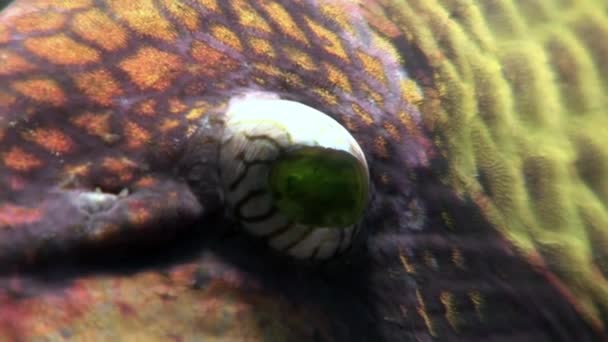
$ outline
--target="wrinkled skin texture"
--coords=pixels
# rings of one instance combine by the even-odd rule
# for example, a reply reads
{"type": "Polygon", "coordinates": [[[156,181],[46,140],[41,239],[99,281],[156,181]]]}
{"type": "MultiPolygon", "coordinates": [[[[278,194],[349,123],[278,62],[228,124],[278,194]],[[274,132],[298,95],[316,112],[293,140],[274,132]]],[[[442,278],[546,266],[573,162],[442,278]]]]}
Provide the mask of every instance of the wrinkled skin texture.
{"type": "Polygon", "coordinates": [[[269,1],[116,1],[68,0],[64,1],[16,1],[0,15],[0,340],[92,339],[155,340],[339,340],[480,340],[589,341],[606,339],[607,309],[606,263],[608,183],[606,93],[608,69],[608,5],[601,1],[269,1]],[[227,100],[249,89],[273,92],[319,109],[342,123],[362,145],[370,167],[372,194],[357,240],[349,253],[321,266],[295,262],[269,251],[262,242],[242,235],[224,212],[216,181],[217,135],[227,100]]]}

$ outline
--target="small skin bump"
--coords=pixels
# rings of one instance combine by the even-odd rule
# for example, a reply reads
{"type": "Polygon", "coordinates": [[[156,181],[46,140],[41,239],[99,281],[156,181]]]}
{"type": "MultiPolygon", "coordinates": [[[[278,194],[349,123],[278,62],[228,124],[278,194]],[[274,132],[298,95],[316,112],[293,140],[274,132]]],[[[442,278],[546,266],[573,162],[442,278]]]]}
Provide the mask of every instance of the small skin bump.
{"type": "Polygon", "coordinates": [[[206,43],[201,41],[193,41],[191,49],[191,56],[198,62],[197,65],[198,69],[196,71],[201,74],[207,76],[215,77],[227,72],[235,70],[239,67],[239,63],[225,54],[215,49],[206,43]]]}
{"type": "Polygon", "coordinates": [[[39,31],[55,31],[60,29],[64,26],[66,19],[64,15],[56,12],[32,12],[16,18],[12,22],[13,27],[16,32],[23,33],[27,33],[39,31]]]}
{"type": "Polygon", "coordinates": [[[72,151],[74,147],[74,143],[72,139],[57,129],[49,128],[38,128],[31,131],[24,132],[23,135],[24,139],[31,141],[35,143],[47,151],[54,154],[64,154],[72,151]]]}
{"type": "Polygon", "coordinates": [[[139,125],[131,121],[127,121],[124,125],[124,135],[127,140],[127,147],[131,149],[138,149],[150,143],[151,139],[151,134],[147,130],[143,128],[139,125]]]}
{"type": "Polygon", "coordinates": [[[16,74],[21,73],[35,69],[35,66],[26,60],[22,57],[10,51],[4,49],[0,49],[0,76],[5,75],[12,75],[16,74]]]}
{"type": "Polygon", "coordinates": [[[128,39],[127,33],[119,24],[115,22],[106,14],[97,9],[92,9],[85,12],[79,13],[74,16],[72,23],[72,30],[82,38],[95,44],[107,51],[113,51],[125,47],[128,39]]]}
{"type": "Polygon", "coordinates": [[[272,19],[279,27],[282,32],[287,36],[293,39],[303,43],[309,46],[309,41],[305,35],[300,29],[286,9],[278,3],[274,1],[264,0],[260,0],[261,5],[266,12],[268,17],[272,19]]]}
{"type": "Polygon", "coordinates": [[[19,147],[12,147],[10,150],[2,155],[2,159],[5,166],[10,169],[15,171],[22,172],[30,172],[40,167],[44,164],[40,159],[33,155],[25,151],[19,147]]]}
{"type": "Polygon", "coordinates": [[[25,96],[36,101],[50,104],[56,106],[60,106],[64,104],[66,100],[65,94],[58,84],[54,80],[48,79],[33,79],[35,80],[17,81],[12,84],[12,85],[15,90],[25,96]]]}
{"type": "Polygon", "coordinates": [[[103,105],[108,106],[112,104],[114,98],[124,94],[120,88],[118,83],[107,70],[101,69],[99,70],[93,71],[77,75],[75,78],[75,82],[78,88],[88,97],[94,102],[103,105]]]}
{"type": "Polygon", "coordinates": [[[183,66],[181,58],[176,55],[156,49],[152,47],[143,47],[137,51],[135,55],[124,60],[119,64],[120,68],[126,72],[134,83],[142,90],[149,89],[153,89],[161,91],[169,87],[172,83],[183,70],[183,66]]]}
{"type": "Polygon", "coordinates": [[[171,23],[164,18],[158,10],[157,6],[150,0],[129,1],[119,0],[108,0],[109,6],[121,19],[125,20],[131,29],[142,35],[151,37],[165,41],[171,41],[175,39],[177,35],[171,23]]]}
{"type": "Polygon", "coordinates": [[[94,62],[98,62],[100,57],[98,51],[75,41],[64,34],[47,37],[36,37],[27,39],[24,44],[27,50],[38,56],[46,59],[54,64],[63,65],[81,65],[94,62]]]}
{"type": "Polygon", "coordinates": [[[211,27],[210,31],[212,36],[227,46],[239,52],[243,52],[243,48],[240,40],[237,34],[229,28],[223,25],[218,24],[211,27]]]}

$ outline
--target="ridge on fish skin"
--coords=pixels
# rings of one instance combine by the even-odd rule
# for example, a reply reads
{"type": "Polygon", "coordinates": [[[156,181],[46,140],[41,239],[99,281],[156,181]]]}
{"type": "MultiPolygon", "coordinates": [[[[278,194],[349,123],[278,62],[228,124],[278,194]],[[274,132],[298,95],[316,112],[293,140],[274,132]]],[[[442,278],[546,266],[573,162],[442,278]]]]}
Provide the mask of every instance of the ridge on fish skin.
{"type": "Polygon", "coordinates": [[[390,0],[343,1],[199,0],[167,1],[17,0],[0,14],[0,335],[5,340],[129,338],[151,340],[199,338],[301,340],[606,340],[606,251],[608,155],[606,151],[608,50],[602,44],[608,37],[608,5],[600,1],[440,1],[390,0]],[[235,222],[223,216],[216,176],[218,135],[227,101],[248,91],[265,91],[316,108],[340,122],[359,142],[369,164],[372,197],[351,252],[326,266],[311,267],[286,260],[248,237],[230,231],[235,222]]]}

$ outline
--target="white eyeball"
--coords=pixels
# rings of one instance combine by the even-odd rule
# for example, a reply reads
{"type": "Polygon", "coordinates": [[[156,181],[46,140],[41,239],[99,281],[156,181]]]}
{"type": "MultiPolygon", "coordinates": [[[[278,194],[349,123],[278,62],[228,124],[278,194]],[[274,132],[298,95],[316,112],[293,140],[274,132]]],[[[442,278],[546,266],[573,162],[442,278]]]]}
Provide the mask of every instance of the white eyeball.
{"type": "Polygon", "coordinates": [[[315,109],[300,103],[258,93],[232,99],[226,113],[225,129],[220,150],[220,172],[227,205],[246,231],[266,239],[271,247],[298,259],[326,259],[342,252],[350,245],[367,204],[369,189],[369,173],[364,154],[354,138],[335,120],[315,109]]]}

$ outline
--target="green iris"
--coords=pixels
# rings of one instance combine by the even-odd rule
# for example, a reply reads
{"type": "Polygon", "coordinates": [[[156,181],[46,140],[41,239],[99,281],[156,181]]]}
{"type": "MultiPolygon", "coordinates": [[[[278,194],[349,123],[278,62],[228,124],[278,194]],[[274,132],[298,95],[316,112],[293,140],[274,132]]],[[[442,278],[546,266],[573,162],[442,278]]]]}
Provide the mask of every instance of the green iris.
{"type": "Polygon", "coordinates": [[[296,222],[308,225],[331,227],[345,227],[358,222],[362,215],[366,204],[368,193],[368,183],[366,170],[360,161],[350,154],[344,151],[317,147],[305,147],[285,153],[273,163],[270,178],[270,184],[275,201],[279,209],[296,222]]]}

